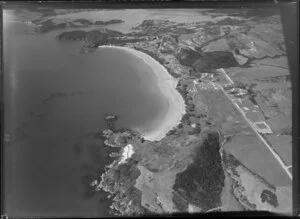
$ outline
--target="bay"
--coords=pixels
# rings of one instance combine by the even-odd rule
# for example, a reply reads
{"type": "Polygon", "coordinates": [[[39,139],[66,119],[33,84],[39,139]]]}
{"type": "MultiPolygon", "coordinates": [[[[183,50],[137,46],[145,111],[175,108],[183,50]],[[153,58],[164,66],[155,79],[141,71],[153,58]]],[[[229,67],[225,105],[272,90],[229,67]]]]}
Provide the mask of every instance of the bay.
{"type": "Polygon", "coordinates": [[[156,87],[156,79],[151,73],[151,68],[136,57],[128,53],[106,48],[99,48],[96,52],[83,54],[79,52],[80,42],[59,42],[55,38],[60,32],[56,31],[40,35],[25,34],[23,30],[30,27],[24,24],[16,22],[4,22],[4,83],[5,119],[4,130],[12,135],[13,141],[5,144],[5,208],[9,216],[20,216],[24,217],[37,216],[76,216],[97,217],[108,216],[109,200],[99,202],[103,198],[101,192],[96,194],[88,189],[88,185],[94,177],[100,174],[108,160],[109,151],[100,138],[94,136],[106,127],[102,118],[105,113],[117,114],[120,118],[117,123],[117,127],[140,127],[149,125],[168,106],[156,87]]]}

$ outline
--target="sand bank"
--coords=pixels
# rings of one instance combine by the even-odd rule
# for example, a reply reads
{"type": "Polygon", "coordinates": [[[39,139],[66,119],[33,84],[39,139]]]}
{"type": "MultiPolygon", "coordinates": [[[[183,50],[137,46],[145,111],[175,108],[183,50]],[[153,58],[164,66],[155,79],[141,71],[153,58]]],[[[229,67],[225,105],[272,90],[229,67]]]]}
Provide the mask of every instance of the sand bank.
{"type": "Polygon", "coordinates": [[[151,141],[160,140],[165,136],[167,132],[180,123],[182,117],[185,113],[185,105],[184,101],[182,97],[176,89],[177,83],[178,83],[178,79],[172,77],[168,72],[164,66],[163,66],[157,61],[153,58],[147,54],[137,50],[130,48],[126,47],[112,46],[99,46],[102,47],[121,49],[130,53],[142,59],[145,63],[151,67],[157,79],[158,83],[158,87],[161,93],[165,98],[168,102],[168,107],[166,112],[164,112],[164,117],[158,121],[154,121],[152,126],[149,131],[143,131],[139,130],[144,138],[151,141]]]}

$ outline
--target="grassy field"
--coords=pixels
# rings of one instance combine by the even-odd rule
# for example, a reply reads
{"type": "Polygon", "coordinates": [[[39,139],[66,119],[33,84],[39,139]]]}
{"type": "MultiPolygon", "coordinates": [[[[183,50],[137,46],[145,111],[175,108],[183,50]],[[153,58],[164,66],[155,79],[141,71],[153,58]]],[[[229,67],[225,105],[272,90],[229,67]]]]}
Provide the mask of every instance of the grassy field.
{"type": "Polygon", "coordinates": [[[170,171],[166,172],[154,173],[150,171],[142,166],[138,166],[141,172],[141,174],[136,182],[135,187],[142,191],[142,196],[141,198],[142,202],[142,206],[148,207],[150,211],[157,212],[177,212],[176,208],[172,201],[173,197],[173,192],[172,187],[174,183],[176,177],[176,173],[170,171]],[[161,205],[157,200],[157,199],[161,200],[161,205]]]}
{"type": "Polygon", "coordinates": [[[224,149],[230,153],[243,164],[252,171],[257,174],[276,187],[281,186],[290,185],[291,181],[278,162],[267,148],[254,133],[245,122],[244,119],[224,94],[220,90],[208,89],[204,89],[199,91],[196,96],[196,109],[198,104],[203,108],[204,104],[208,109],[209,114],[208,119],[210,119],[215,126],[219,127],[222,134],[229,134],[234,135],[230,141],[224,145],[224,149]]]}
{"type": "Polygon", "coordinates": [[[292,206],[291,185],[281,186],[273,186],[262,177],[259,176],[255,173],[249,169],[241,162],[229,153],[223,150],[224,166],[226,172],[230,177],[230,179],[234,196],[238,199],[245,208],[249,210],[265,210],[273,212],[277,212],[281,213],[290,214],[292,210],[292,206]]]}
{"type": "Polygon", "coordinates": [[[253,122],[257,122],[264,121],[264,117],[263,117],[262,113],[258,112],[255,112],[250,111],[246,112],[246,114],[247,118],[253,122]]]}
{"type": "Polygon", "coordinates": [[[198,93],[195,96],[196,108],[207,108],[208,112],[208,120],[212,121],[215,126],[219,128],[223,135],[231,135],[236,133],[240,133],[241,131],[245,131],[249,130],[249,126],[245,123],[244,119],[231,102],[224,94],[221,90],[217,90],[209,88],[210,89],[200,89],[198,93]]]}
{"type": "Polygon", "coordinates": [[[292,137],[289,135],[279,135],[281,136],[273,135],[266,135],[265,137],[267,140],[272,146],[287,165],[292,165],[292,137]]]}
{"type": "Polygon", "coordinates": [[[262,66],[264,65],[259,66],[253,65],[254,66],[248,68],[244,68],[234,67],[226,69],[227,72],[230,77],[235,81],[239,81],[245,84],[249,84],[253,83],[253,80],[256,80],[271,77],[281,76],[285,75],[289,75],[289,71],[290,70],[272,66],[262,66]]]}
{"type": "Polygon", "coordinates": [[[290,189],[287,187],[281,187],[274,189],[265,184],[263,181],[259,180],[252,174],[243,167],[239,166],[236,170],[240,176],[240,179],[244,189],[243,193],[247,198],[250,203],[255,204],[258,210],[265,210],[274,212],[287,213],[292,213],[292,197],[288,195],[290,194],[290,189]],[[263,199],[264,195],[262,194],[268,194],[267,199],[263,199]]]}
{"type": "Polygon", "coordinates": [[[274,134],[291,134],[292,128],[291,126],[292,120],[291,116],[287,117],[281,114],[278,115],[266,120],[267,123],[270,127],[274,134]]]}
{"type": "Polygon", "coordinates": [[[230,142],[224,145],[225,150],[232,154],[232,155],[253,172],[257,174],[263,178],[268,182],[276,187],[281,186],[291,185],[291,181],[288,176],[278,162],[267,148],[257,137],[253,132],[253,135],[246,135],[236,136],[232,138],[230,142]]]}
{"type": "Polygon", "coordinates": [[[267,59],[259,60],[255,60],[251,63],[255,64],[254,63],[259,65],[276,66],[283,68],[288,68],[288,62],[286,57],[280,57],[276,59],[265,58],[267,59]]]}
{"type": "Polygon", "coordinates": [[[240,176],[240,179],[243,186],[245,190],[244,191],[244,195],[246,196],[250,203],[252,203],[256,205],[257,209],[262,210],[273,210],[271,205],[270,204],[266,202],[262,203],[260,196],[263,190],[268,190],[274,193],[276,191],[272,188],[271,188],[263,182],[259,180],[242,166],[238,166],[240,167],[236,168],[237,171],[240,176]]]}

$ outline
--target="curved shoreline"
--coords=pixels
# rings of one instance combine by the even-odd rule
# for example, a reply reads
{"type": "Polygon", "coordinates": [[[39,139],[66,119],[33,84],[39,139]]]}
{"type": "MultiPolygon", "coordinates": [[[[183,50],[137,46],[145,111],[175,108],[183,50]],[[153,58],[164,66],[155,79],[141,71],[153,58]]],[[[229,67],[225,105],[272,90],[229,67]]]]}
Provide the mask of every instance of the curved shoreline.
{"type": "Polygon", "coordinates": [[[143,59],[144,63],[150,66],[158,81],[158,86],[162,95],[163,95],[168,102],[168,107],[167,112],[163,112],[166,116],[162,119],[158,121],[155,121],[149,131],[144,131],[138,130],[143,138],[150,141],[158,141],[165,137],[167,133],[179,124],[182,118],[185,113],[185,108],[186,106],[183,98],[180,93],[175,89],[179,80],[171,76],[166,68],[151,56],[145,53],[132,48],[119,46],[99,46],[99,48],[111,48],[120,49],[134,55],[138,58],[143,59]]]}

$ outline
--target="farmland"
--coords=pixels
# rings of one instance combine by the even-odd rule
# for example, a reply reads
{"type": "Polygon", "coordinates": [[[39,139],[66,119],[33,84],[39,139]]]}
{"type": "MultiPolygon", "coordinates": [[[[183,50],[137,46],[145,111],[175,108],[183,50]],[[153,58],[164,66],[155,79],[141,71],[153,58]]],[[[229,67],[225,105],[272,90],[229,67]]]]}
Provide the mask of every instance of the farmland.
{"type": "Polygon", "coordinates": [[[291,181],[283,170],[266,147],[259,141],[254,134],[250,135],[237,136],[233,137],[229,143],[224,146],[224,149],[228,151],[242,163],[250,169],[251,171],[256,173],[262,177],[271,184],[277,186],[282,186],[291,185],[291,181]]]}
{"type": "Polygon", "coordinates": [[[269,141],[272,146],[278,153],[283,159],[285,161],[286,165],[292,165],[292,139],[290,135],[278,135],[280,136],[274,135],[266,135],[266,139],[269,141]]]}

